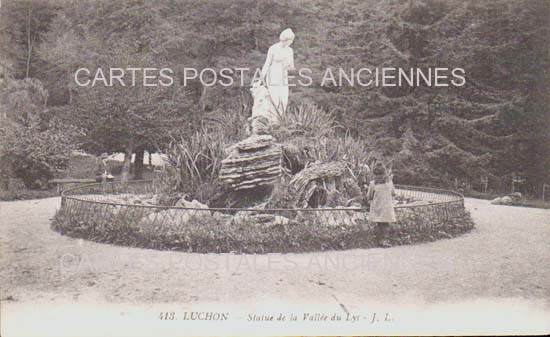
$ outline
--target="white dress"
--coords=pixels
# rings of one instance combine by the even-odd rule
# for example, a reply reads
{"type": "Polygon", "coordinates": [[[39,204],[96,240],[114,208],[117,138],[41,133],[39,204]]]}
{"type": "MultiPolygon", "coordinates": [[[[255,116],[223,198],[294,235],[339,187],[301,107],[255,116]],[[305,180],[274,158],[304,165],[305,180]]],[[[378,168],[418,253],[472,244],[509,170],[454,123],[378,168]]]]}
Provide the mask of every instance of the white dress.
{"type": "Polygon", "coordinates": [[[274,110],[274,112],[282,113],[286,111],[288,103],[289,92],[287,71],[294,69],[293,49],[289,47],[284,47],[280,42],[273,45],[269,48],[265,64],[262,69],[262,75],[265,76],[267,86],[274,110]]]}
{"type": "Polygon", "coordinates": [[[368,191],[368,199],[372,198],[369,215],[369,220],[372,222],[396,222],[396,217],[393,205],[393,194],[395,193],[395,189],[393,183],[389,182],[382,184],[376,184],[371,180],[368,191]]]}

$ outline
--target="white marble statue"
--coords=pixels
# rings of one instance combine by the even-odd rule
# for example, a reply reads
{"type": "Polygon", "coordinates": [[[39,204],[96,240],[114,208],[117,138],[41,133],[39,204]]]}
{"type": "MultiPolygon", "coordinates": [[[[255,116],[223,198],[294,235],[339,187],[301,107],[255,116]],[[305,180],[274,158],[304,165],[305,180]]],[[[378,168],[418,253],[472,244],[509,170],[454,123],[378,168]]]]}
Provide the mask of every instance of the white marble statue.
{"type": "Polygon", "coordinates": [[[262,69],[262,79],[265,82],[275,113],[282,114],[286,111],[288,103],[289,91],[287,70],[294,70],[294,57],[292,48],[289,47],[293,42],[295,35],[289,27],[283,31],[279,37],[279,42],[271,46],[268,51],[267,57],[262,69]]]}

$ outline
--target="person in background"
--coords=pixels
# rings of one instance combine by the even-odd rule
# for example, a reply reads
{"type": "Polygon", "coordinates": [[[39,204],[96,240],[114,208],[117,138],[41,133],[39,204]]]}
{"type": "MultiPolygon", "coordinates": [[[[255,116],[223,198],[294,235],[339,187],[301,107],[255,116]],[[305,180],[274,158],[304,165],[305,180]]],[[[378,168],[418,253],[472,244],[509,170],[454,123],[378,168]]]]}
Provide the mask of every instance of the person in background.
{"type": "Polygon", "coordinates": [[[377,163],[373,169],[374,179],[370,183],[367,194],[367,199],[371,201],[370,206],[369,221],[376,223],[376,240],[378,246],[386,248],[391,247],[389,240],[389,236],[391,228],[390,222],[396,222],[396,217],[393,205],[393,195],[395,195],[395,189],[392,180],[393,176],[387,174],[385,166],[381,163],[377,163]]]}
{"type": "Polygon", "coordinates": [[[106,162],[108,155],[107,153],[103,153],[97,158],[96,163],[96,167],[94,171],[95,175],[95,178],[96,182],[105,182],[110,180],[109,177],[113,177],[108,173],[108,168],[106,162]]]}

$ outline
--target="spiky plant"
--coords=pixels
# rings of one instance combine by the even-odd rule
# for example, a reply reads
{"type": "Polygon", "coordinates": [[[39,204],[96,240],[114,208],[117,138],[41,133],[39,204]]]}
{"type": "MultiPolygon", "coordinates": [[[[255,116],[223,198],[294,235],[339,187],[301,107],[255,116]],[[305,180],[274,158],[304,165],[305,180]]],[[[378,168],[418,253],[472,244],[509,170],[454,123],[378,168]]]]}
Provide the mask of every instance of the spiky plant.
{"type": "Polygon", "coordinates": [[[223,135],[206,130],[204,128],[187,137],[173,138],[166,151],[169,167],[169,172],[173,179],[173,184],[181,191],[191,194],[200,200],[206,200],[211,193],[214,193],[217,185],[218,174],[224,155],[224,150],[226,146],[223,135]]]}
{"type": "Polygon", "coordinates": [[[303,103],[297,106],[292,106],[288,108],[286,112],[277,111],[277,126],[274,131],[276,137],[282,139],[292,136],[300,135],[307,137],[321,137],[333,134],[336,129],[340,127],[332,113],[324,110],[315,105],[303,103]]]}

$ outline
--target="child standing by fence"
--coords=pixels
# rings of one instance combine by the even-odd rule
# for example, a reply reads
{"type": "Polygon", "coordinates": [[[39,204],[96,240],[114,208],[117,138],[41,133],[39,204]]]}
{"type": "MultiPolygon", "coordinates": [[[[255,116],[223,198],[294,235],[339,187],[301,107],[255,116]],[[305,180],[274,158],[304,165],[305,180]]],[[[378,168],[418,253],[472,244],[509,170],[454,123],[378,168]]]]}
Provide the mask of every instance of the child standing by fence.
{"type": "Polygon", "coordinates": [[[370,184],[368,190],[367,197],[371,202],[370,207],[369,220],[376,223],[376,239],[378,246],[386,248],[391,246],[389,240],[389,236],[391,228],[390,223],[392,222],[396,222],[395,212],[393,206],[393,196],[395,193],[395,189],[392,180],[392,176],[388,176],[385,166],[381,163],[377,163],[374,169],[373,168],[374,179],[370,184]]]}

